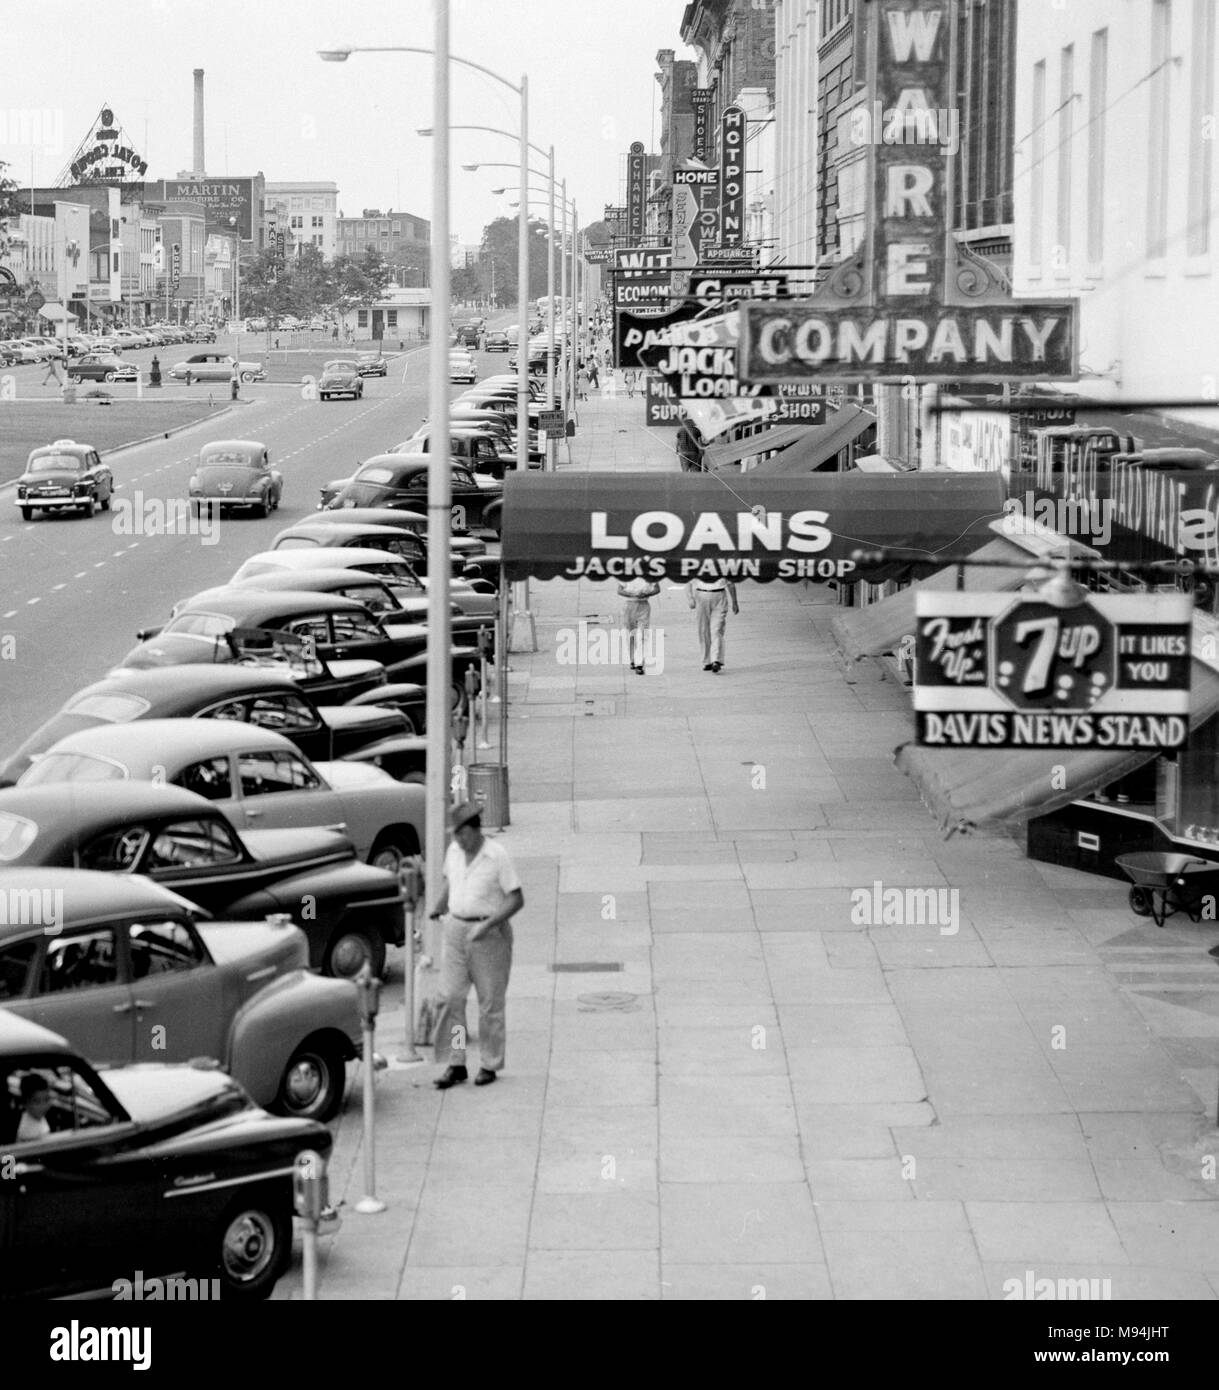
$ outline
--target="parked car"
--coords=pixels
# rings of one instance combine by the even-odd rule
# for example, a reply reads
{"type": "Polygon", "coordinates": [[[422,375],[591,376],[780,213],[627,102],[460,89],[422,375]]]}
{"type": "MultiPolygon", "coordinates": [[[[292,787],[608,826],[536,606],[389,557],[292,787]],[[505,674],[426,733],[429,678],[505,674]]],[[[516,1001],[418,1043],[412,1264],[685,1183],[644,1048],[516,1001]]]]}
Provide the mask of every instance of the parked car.
{"type": "Polygon", "coordinates": [[[227,383],[237,374],[245,384],[263,380],[266,374],[262,363],[253,361],[238,361],[229,354],[212,352],[195,354],[171,367],[167,374],[172,380],[183,380],[188,386],[197,381],[222,381],[227,383]]]}
{"type": "MultiPolygon", "coordinates": [[[[334,1143],[330,1131],[318,1121],[275,1117],[260,1109],[236,1081],[208,1065],[144,1063],[114,1067],[101,1075],[66,1038],[3,1007],[0,1011],[0,1146],[13,1165],[0,1189],[0,1299],[45,1298],[113,1291],[119,1278],[173,1276],[195,1288],[217,1279],[221,1300],[266,1299],[291,1261],[294,1169],[301,1154],[316,1153],[325,1162],[334,1143]],[[17,1142],[22,1081],[33,1074],[47,1083],[52,1097],[45,1137],[17,1142]]],[[[217,974],[232,967],[209,962],[201,969],[217,974]]],[[[202,953],[208,949],[196,932],[193,942],[202,953]]],[[[165,973],[158,984],[175,983],[175,974],[165,973]]],[[[57,938],[46,937],[45,949],[54,949],[57,938]]]]}
{"type": "Polygon", "coordinates": [[[281,472],[271,467],[266,444],[250,440],[219,440],[204,444],[200,449],[198,465],[188,484],[192,511],[198,516],[202,509],[243,509],[263,518],[278,509],[282,497],[283,477],[281,472]]]}
{"type": "Polygon", "coordinates": [[[410,562],[421,576],[427,573],[427,542],[416,533],[395,527],[341,522],[340,518],[327,522],[320,520],[318,514],[314,513],[292,526],[286,528],[274,537],[270,546],[272,550],[314,547],[332,547],[355,546],[386,551],[410,562]]]}
{"type": "MultiPolygon", "coordinates": [[[[75,693],[0,763],[0,786],[12,785],[38,756],[65,737],[82,730],[159,718],[217,719],[281,732],[311,758],[325,760],[349,756],[374,763],[399,776],[391,755],[402,750],[397,741],[424,729],[425,692],[419,689],[412,715],[395,706],[362,703],[321,705],[287,672],[231,664],[206,666],[199,665],[119,670],[75,693]]],[[[382,583],[366,575],[355,575],[360,583],[382,583]]],[[[286,576],[265,576],[269,582],[286,576]]]]}
{"type": "Polygon", "coordinates": [[[352,360],[335,360],[326,363],[318,382],[318,393],[321,400],[326,401],[335,396],[349,396],[354,399],[361,399],[363,394],[363,378],[357,369],[356,363],[352,360]]]}
{"type": "MultiPolygon", "coordinates": [[[[450,420],[448,447],[450,456],[474,474],[502,480],[506,471],[516,466],[515,453],[505,451],[501,437],[491,429],[485,429],[478,423],[460,424],[450,420]]],[[[402,447],[406,453],[430,453],[431,427],[424,424],[402,447]]]]}
{"type": "Polygon", "coordinates": [[[79,868],[150,877],[215,916],[241,920],[282,912],[300,927],[309,941],[309,963],[333,975],[352,978],[366,962],[376,975],[382,971],[387,945],[404,943],[404,900],[397,875],[358,861],[352,841],[339,831],[308,828],[238,831],[208,799],[177,787],[117,780],[83,788],[70,782],[0,790],[0,866],[79,868]]]}
{"type": "Polygon", "coordinates": [[[136,365],[125,362],[112,353],[89,352],[79,359],[71,361],[67,368],[67,380],[72,383],[79,383],[85,380],[102,381],[109,383],[117,381],[131,382],[140,380],[140,371],[136,365]]]}
{"type": "Polygon", "coordinates": [[[356,361],[356,370],[361,377],[387,377],[388,364],[385,358],[379,353],[364,353],[358,355],[356,361]]]}
{"type": "Polygon", "coordinates": [[[508,334],[500,330],[488,332],[485,343],[484,350],[488,352],[508,352],[511,345],[508,334]]]}
{"type": "MultiPolygon", "coordinates": [[[[428,490],[428,460],[426,454],[414,453],[403,454],[391,453],[374,457],[364,462],[352,477],[333,480],[322,487],[321,496],[323,508],[337,510],[351,506],[404,508],[416,512],[426,510],[428,490]]],[[[484,489],[467,467],[454,463],[451,469],[452,526],[456,531],[482,526],[498,534],[502,509],[502,489],[497,485],[484,489]]]]}
{"type": "Polygon", "coordinates": [[[5,340],[3,346],[7,357],[12,364],[34,364],[40,360],[40,354],[34,346],[19,339],[5,340]]]}
{"type": "Polygon", "coordinates": [[[110,509],[114,484],[110,467],[103,462],[93,446],[64,439],[35,449],[29,455],[25,471],[16,481],[16,502],[24,521],[31,521],[35,510],[50,511],[78,510],[91,518],[96,507],[106,512],[110,509]]]}
{"type": "Polygon", "coordinates": [[[225,813],[237,830],[342,826],[363,861],[397,874],[420,852],[425,841],[423,791],[403,786],[379,768],[365,763],[338,760],[313,763],[283,735],[272,730],[226,720],[197,720],[177,718],[104,725],[69,735],[51,747],[19,778],[18,787],[122,780],[163,782],[200,794],[225,813]]]}
{"type": "MultiPolygon", "coordinates": [[[[428,518],[422,513],[388,507],[352,507],[320,508],[301,523],[308,526],[318,523],[327,524],[387,526],[408,531],[426,543],[428,532],[428,518]]],[[[475,562],[486,554],[486,541],[460,533],[450,535],[449,543],[452,555],[461,557],[464,562],[475,562]]]]}

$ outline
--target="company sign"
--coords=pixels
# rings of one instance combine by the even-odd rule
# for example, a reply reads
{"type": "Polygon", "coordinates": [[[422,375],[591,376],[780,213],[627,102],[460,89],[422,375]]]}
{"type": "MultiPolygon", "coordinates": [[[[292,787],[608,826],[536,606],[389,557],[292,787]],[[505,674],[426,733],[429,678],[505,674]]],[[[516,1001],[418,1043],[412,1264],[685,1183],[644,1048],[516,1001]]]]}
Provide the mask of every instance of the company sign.
{"type": "Polygon", "coordinates": [[[645,154],[642,142],[637,141],[632,143],[628,154],[627,205],[627,234],[632,240],[641,241],[644,231],[645,171],[645,154]]]}
{"type": "Polygon", "coordinates": [[[618,250],[614,253],[614,307],[635,310],[651,308],[656,313],[664,311],[669,306],[670,288],[671,252],[667,249],[638,247],[618,250]]]}
{"type": "Polygon", "coordinates": [[[108,108],[102,108],[92,136],[93,144],[81,148],[68,169],[74,181],[97,180],[131,181],[142,178],[147,173],[147,164],[135,150],[121,142],[122,134],[116,125],[113,112],[108,108]]]}
{"type": "Polygon", "coordinates": [[[585,260],[590,264],[599,265],[606,264],[612,259],[612,250],[609,245],[603,246],[589,246],[585,252],[585,260]]]}
{"type": "Polygon", "coordinates": [[[702,262],[707,266],[740,267],[755,267],[757,262],[757,247],[727,246],[717,243],[704,243],[700,250],[702,262]]]}
{"type": "Polygon", "coordinates": [[[720,244],[731,247],[739,246],[743,241],[746,128],[746,115],[739,106],[733,105],[725,108],[721,118],[720,153],[720,244]]]}
{"type": "Polygon", "coordinates": [[[704,162],[710,154],[710,115],[716,89],[695,87],[691,93],[694,113],[693,158],[704,162]]]}
{"type": "Polygon", "coordinates": [[[177,179],[165,180],[145,190],[148,201],[189,202],[204,207],[207,232],[224,232],[231,236],[235,228],[243,241],[253,239],[254,180],[249,177],[210,179],[177,179]],[[229,221],[236,217],[235,224],[229,221]]]}
{"type": "Polygon", "coordinates": [[[614,345],[616,366],[625,369],[646,370],[646,364],[639,355],[642,350],[662,346],[671,342],[675,328],[693,319],[700,306],[691,301],[670,309],[665,309],[654,315],[620,309],[615,315],[615,330],[614,345]]]}
{"type": "Polygon", "coordinates": [[[690,269],[699,263],[701,246],[704,240],[714,240],[718,233],[718,215],[716,204],[720,179],[719,169],[680,169],[673,172],[673,265],[690,269]]]}
{"type": "Polygon", "coordinates": [[[923,591],[916,596],[916,668],[914,698],[918,743],[933,747],[1074,748],[1114,750],[1182,748],[1189,732],[1192,600],[1181,594],[1085,595],[1080,603],[1063,609],[1035,595],[923,591]]]}

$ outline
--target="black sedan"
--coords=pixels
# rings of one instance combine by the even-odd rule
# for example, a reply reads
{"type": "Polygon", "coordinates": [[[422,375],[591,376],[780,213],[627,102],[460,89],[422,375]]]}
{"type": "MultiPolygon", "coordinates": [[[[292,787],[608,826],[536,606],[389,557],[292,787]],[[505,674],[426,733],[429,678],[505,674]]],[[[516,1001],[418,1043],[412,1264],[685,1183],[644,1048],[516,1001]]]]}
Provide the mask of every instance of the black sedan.
{"type": "Polygon", "coordinates": [[[357,356],[355,365],[357,373],[362,377],[387,377],[388,364],[385,358],[379,353],[364,353],[357,356]]]}
{"type": "Polygon", "coordinates": [[[63,439],[33,450],[29,456],[25,471],[16,481],[16,501],[24,521],[30,521],[35,510],[50,511],[78,510],[90,518],[96,509],[109,511],[114,488],[112,472],[92,445],[63,439]]]}
{"type": "MultiPolygon", "coordinates": [[[[419,690],[410,709],[372,704],[320,705],[289,674],[236,664],[207,666],[173,666],[140,670],[121,669],[79,691],[0,763],[0,786],[13,785],[36,757],[67,736],[96,726],[148,719],[188,717],[229,720],[273,730],[288,736],[310,759],[327,761],[342,757],[376,762],[398,776],[392,754],[415,746],[411,736],[423,728],[425,691],[419,690]]],[[[364,583],[379,583],[367,575],[364,583]]]]}
{"type": "MultiPolygon", "coordinates": [[[[426,455],[385,454],[375,456],[362,464],[353,476],[331,481],[322,490],[322,506],[327,509],[386,507],[427,512],[428,464],[426,455]]],[[[468,468],[454,463],[451,467],[451,496],[453,530],[484,527],[498,533],[502,508],[502,488],[482,487],[468,468]]]]}
{"type": "Polygon", "coordinates": [[[242,919],[283,913],[304,930],[309,943],[309,963],[333,975],[352,978],[366,962],[376,974],[383,969],[387,945],[404,943],[404,899],[397,875],[358,861],[353,843],[338,831],[314,828],[236,831],[225,815],[203,796],[168,785],[115,780],[86,786],[70,783],[0,789],[0,838],[7,866],[76,867],[112,872],[144,874],[217,917],[242,919]]]}
{"type": "Polygon", "coordinates": [[[236,1081],[208,1066],[147,1064],[111,1069],[102,1077],[62,1036],[0,1008],[0,1147],[9,1165],[0,1188],[0,1298],[19,1299],[123,1291],[119,1281],[142,1277],[173,1276],[177,1298],[266,1299],[291,1259],[294,1166],[328,1158],[334,1139],[322,1123],[273,1117],[258,1108],[236,1081]],[[39,1091],[47,1130],[18,1142],[22,1093],[39,1091]]]}

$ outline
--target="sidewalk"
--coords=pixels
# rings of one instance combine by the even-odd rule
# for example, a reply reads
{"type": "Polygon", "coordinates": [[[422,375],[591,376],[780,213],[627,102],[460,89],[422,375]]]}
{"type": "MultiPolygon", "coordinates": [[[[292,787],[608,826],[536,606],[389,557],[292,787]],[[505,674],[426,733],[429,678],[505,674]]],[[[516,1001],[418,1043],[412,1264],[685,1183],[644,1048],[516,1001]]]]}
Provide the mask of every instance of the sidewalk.
{"type": "MultiPolygon", "coordinates": [[[[1219,972],[1205,952],[1219,941],[1219,924],[1156,927],[1129,912],[1124,884],[1030,862],[1006,837],[944,842],[890,753],[912,731],[908,694],[867,662],[845,673],[829,633],[833,594],[814,585],[743,586],[722,675],[703,673],[683,595],[666,591],[652,606],[664,639],[662,671],[558,663],[559,635],[581,621],[616,627],[620,603],[610,585],[556,582],[531,586],[539,652],[511,657],[511,827],[502,835],[525,880],[509,1003],[508,1067],[495,1087],[433,1090],[434,1067],[393,1069],[377,1078],[378,1188],[390,1209],[374,1217],[351,1211],[362,1192],[358,1088],[339,1129],[330,1182],[347,1203],[342,1230],[322,1243],[321,1298],[1003,1298],[1008,1279],[1109,1279],[1112,1298],[1213,1298],[1219,1290],[1219,1208],[1214,1201],[1219,972]],[[958,930],[864,921],[875,887],[953,892],[958,930]]],[[[571,467],[672,469],[672,430],[644,431],[640,399],[582,402],[571,467]]],[[[402,1043],[398,972],[383,1008],[377,1046],[392,1056],[402,1043]]],[[[300,1298],[299,1260],[275,1296],[300,1298]]]]}

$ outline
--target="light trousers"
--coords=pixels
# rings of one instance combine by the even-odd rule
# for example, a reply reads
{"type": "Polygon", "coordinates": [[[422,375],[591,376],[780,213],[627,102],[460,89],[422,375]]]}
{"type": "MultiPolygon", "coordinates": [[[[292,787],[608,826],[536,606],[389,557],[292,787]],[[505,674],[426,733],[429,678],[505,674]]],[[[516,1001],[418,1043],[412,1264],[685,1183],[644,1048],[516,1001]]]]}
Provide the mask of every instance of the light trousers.
{"type": "Polygon", "coordinates": [[[506,1039],[506,994],[511,966],[513,935],[511,923],[503,923],[471,943],[469,933],[474,925],[447,915],[444,922],[441,974],[442,1005],[433,1038],[435,1062],[456,1066],[466,1065],[467,1020],[467,998],[472,984],[476,992],[479,1008],[478,1031],[481,1067],[496,1072],[504,1066],[506,1039]]]}
{"type": "Polygon", "coordinates": [[[694,594],[697,631],[702,647],[704,665],[724,662],[725,631],[728,612],[728,596],[726,590],[711,592],[702,592],[696,590],[694,594]]]}
{"type": "Polygon", "coordinates": [[[646,637],[645,633],[650,621],[650,602],[645,599],[626,600],[623,613],[624,625],[629,635],[628,640],[631,662],[632,666],[641,666],[645,664],[646,637]]]}

